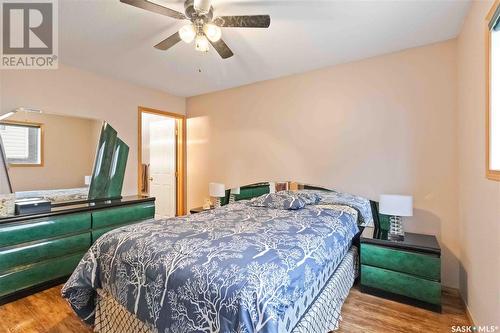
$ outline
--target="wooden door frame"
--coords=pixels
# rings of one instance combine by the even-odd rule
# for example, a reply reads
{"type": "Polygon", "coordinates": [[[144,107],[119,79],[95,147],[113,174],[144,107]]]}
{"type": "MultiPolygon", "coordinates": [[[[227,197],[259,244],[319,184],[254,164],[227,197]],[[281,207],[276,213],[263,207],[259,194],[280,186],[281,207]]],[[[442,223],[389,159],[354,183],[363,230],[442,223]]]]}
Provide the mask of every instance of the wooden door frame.
{"type": "Polygon", "coordinates": [[[142,182],[142,114],[152,114],[174,118],[176,121],[176,187],[176,215],[181,216],[186,214],[185,202],[186,198],[186,194],[185,190],[186,186],[186,179],[185,174],[186,170],[185,166],[186,158],[186,117],[182,115],[160,110],[139,106],[138,109],[138,193],[141,194],[142,182]]]}

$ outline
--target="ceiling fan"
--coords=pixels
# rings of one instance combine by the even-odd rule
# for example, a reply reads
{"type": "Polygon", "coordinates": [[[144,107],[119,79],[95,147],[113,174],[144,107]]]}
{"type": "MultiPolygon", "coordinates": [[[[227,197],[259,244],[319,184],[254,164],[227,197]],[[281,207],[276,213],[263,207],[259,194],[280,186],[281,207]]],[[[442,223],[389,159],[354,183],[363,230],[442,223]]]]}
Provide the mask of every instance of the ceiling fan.
{"type": "Polygon", "coordinates": [[[223,59],[229,58],[234,55],[231,50],[221,38],[222,34],[221,28],[228,27],[251,28],[268,28],[270,25],[270,15],[224,16],[214,17],[213,10],[210,0],[186,0],[184,4],[185,12],[184,14],[161,5],[158,0],[119,0],[123,3],[180,20],[189,20],[192,22],[184,26],[177,32],[162,41],[153,47],[162,50],[167,50],[182,40],[187,43],[195,42],[195,50],[203,52],[208,52],[210,43],[223,59]]]}

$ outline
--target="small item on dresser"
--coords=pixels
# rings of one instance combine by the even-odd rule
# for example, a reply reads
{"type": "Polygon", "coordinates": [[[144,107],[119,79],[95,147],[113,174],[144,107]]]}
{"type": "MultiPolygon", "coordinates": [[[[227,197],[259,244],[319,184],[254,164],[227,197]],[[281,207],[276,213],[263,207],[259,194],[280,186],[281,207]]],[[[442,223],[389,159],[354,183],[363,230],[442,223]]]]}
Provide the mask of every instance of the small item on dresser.
{"type": "Polygon", "coordinates": [[[212,208],[211,204],[211,200],[209,199],[205,199],[205,202],[202,208],[204,209],[202,210],[210,210],[212,208]]]}
{"type": "Polygon", "coordinates": [[[40,198],[34,198],[32,199],[28,199],[18,200],[15,204],[15,214],[18,215],[33,214],[46,213],[51,211],[51,202],[40,198]]]}
{"type": "Polygon", "coordinates": [[[9,194],[0,194],[0,217],[5,217],[14,215],[15,211],[14,207],[15,201],[15,196],[14,192],[9,194]]]}

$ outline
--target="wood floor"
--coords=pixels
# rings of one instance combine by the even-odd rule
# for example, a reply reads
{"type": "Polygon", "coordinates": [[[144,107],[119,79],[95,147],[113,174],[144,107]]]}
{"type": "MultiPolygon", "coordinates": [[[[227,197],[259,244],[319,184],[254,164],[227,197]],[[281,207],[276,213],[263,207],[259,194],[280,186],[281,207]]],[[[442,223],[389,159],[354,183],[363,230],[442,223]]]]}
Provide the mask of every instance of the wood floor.
{"type": "Polygon", "coordinates": [[[346,333],[361,332],[372,333],[379,332],[390,333],[403,332],[407,333],[414,332],[423,332],[427,333],[442,332],[451,332],[452,325],[471,325],[467,317],[461,300],[456,290],[444,289],[442,295],[442,313],[437,313],[407,305],[387,300],[362,293],[355,287],[351,291],[342,309],[342,320],[340,328],[337,332],[346,333]]]}
{"type": "MultiPolygon", "coordinates": [[[[470,325],[465,314],[462,304],[457,293],[446,289],[443,293],[443,313],[439,314],[379,298],[361,293],[357,288],[353,288],[347,300],[342,309],[343,320],[339,332],[343,333],[374,332],[393,333],[427,332],[451,332],[451,325],[470,325]]],[[[86,326],[82,324],[60,295],[61,285],[0,307],[0,333],[41,333],[92,332],[86,326]]]]}

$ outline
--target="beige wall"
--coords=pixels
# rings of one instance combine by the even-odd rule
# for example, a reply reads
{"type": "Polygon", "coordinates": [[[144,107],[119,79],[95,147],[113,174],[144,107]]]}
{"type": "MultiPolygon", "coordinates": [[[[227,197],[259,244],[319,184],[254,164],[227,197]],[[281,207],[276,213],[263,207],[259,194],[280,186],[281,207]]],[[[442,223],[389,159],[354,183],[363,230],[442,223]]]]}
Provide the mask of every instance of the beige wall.
{"type": "Polygon", "coordinates": [[[0,113],[5,113],[17,107],[22,106],[41,109],[48,113],[55,114],[64,114],[106,120],[116,129],[124,142],[128,144],[130,149],[123,194],[137,194],[137,111],[138,105],[181,114],[185,114],[185,98],[178,97],[159,91],[102,76],[86,71],[67,66],[61,65],[58,70],[35,70],[31,71],[17,70],[0,70],[0,113]]]}
{"type": "Polygon", "coordinates": [[[73,117],[43,114],[18,113],[5,120],[12,121],[43,123],[43,150],[44,162],[43,166],[36,166],[10,167],[10,175],[14,191],[19,191],[53,189],[84,187],[84,175],[91,175],[98,138],[93,127],[100,126],[100,122],[96,120],[73,117]]]}
{"type": "Polygon", "coordinates": [[[407,229],[437,235],[442,245],[444,261],[443,269],[445,286],[458,286],[457,183],[456,110],[456,41],[441,43],[302,74],[191,98],[187,100],[188,128],[188,207],[201,205],[207,194],[208,183],[212,181],[224,182],[227,186],[262,180],[289,179],[327,186],[377,199],[380,193],[406,193],[415,196],[415,215],[407,224],[407,229]]]}
{"type": "Polygon", "coordinates": [[[459,226],[461,253],[460,287],[475,323],[482,325],[500,325],[500,183],[485,179],[485,31],[485,17],[492,4],[491,1],[473,2],[458,41],[458,136],[459,158],[459,226]]]}

